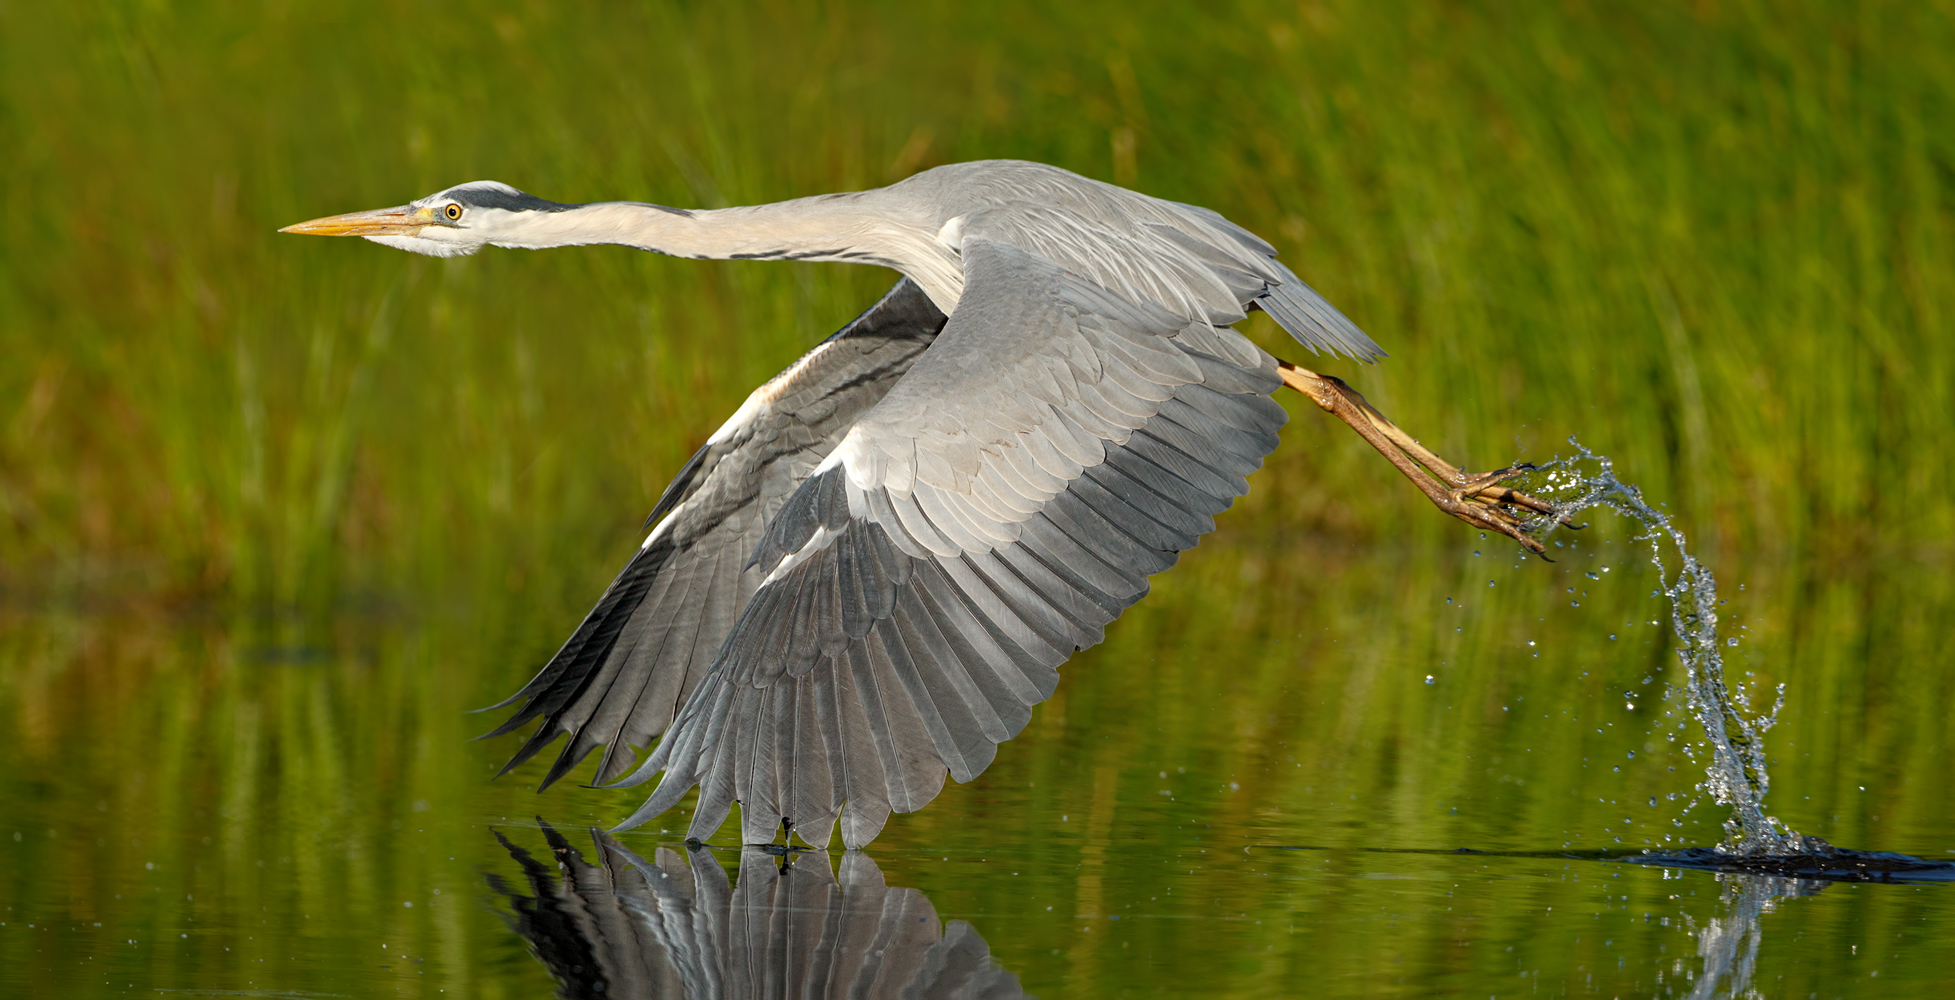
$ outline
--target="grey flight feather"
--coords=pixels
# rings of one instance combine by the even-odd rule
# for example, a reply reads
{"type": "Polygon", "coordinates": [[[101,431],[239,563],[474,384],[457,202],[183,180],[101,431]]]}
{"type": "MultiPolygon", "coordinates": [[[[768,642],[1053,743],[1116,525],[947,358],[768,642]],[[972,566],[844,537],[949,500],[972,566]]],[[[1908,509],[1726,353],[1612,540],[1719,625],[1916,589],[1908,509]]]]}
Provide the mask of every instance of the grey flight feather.
{"type": "Polygon", "coordinates": [[[1285,412],[1267,397],[1279,383],[1274,360],[1233,333],[1125,299],[1010,244],[988,240],[983,226],[964,243],[966,283],[961,303],[933,344],[781,508],[753,556],[765,580],[741,614],[709,674],[656,750],[626,783],[665,776],[629,826],[664,811],[697,783],[701,793],[691,835],[708,837],[737,801],[748,841],[768,841],[785,819],[809,842],[825,845],[838,815],[847,846],[865,845],[892,811],[914,811],[933,797],[944,776],[970,781],[1029,720],[1031,706],[1051,695],[1064,659],[1101,639],[1105,625],[1147,591],[1146,581],[1213,526],[1212,515],[1247,489],[1243,478],[1273,447],[1285,412]],[[819,717],[841,703],[839,740],[822,725],[792,726],[784,720],[819,717]],[[1219,338],[1252,366],[1222,360],[1202,349],[1219,338]]]}
{"type": "Polygon", "coordinates": [[[752,395],[746,410],[696,453],[653,508],[652,519],[664,519],[549,663],[521,690],[492,709],[523,701],[521,708],[487,736],[502,735],[538,718],[544,720],[503,770],[514,768],[565,733],[570,739],[542,784],[548,787],[599,745],[609,745],[596,781],[612,780],[630,763],[628,745],[646,746],[662,733],[697,683],[759,581],[746,565],[776,508],[933,339],[945,319],[915,285],[905,279],[873,307],[752,395]]]}

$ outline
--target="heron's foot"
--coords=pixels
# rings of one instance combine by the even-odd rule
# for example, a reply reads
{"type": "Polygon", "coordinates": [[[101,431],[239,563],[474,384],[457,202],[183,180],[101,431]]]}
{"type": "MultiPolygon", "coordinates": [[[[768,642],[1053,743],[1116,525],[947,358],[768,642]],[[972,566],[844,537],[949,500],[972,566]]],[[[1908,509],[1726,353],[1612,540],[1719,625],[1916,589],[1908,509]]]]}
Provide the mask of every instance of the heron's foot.
{"type": "MultiPolygon", "coordinates": [[[[1480,529],[1494,531],[1513,539],[1530,551],[1545,558],[1543,543],[1526,533],[1533,520],[1519,511],[1530,511],[1537,514],[1553,514],[1552,509],[1536,498],[1498,485],[1497,481],[1491,484],[1436,490],[1424,490],[1433,503],[1442,511],[1480,529]]],[[[1414,478],[1415,485],[1424,485],[1414,478]]]]}
{"type": "Polygon", "coordinates": [[[1524,463],[1476,476],[1468,474],[1465,482],[1455,484],[1452,492],[1464,500],[1469,500],[1514,517],[1517,511],[1521,524],[1531,523],[1536,517],[1550,517],[1561,526],[1579,529],[1580,525],[1575,525],[1548,503],[1523,492],[1501,485],[1507,480],[1536,470],[1535,466],[1524,463]]]}
{"type": "Polygon", "coordinates": [[[1543,515],[1569,527],[1574,527],[1546,502],[1503,485],[1507,480],[1532,470],[1524,464],[1484,473],[1469,473],[1444,460],[1399,429],[1342,380],[1303,369],[1288,362],[1278,362],[1284,383],[1310,397],[1314,402],[1352,427],[1420,489],[1440,510],[1471,525],[1510,537],[1527,549],[1545,558],[1545,546],[1528,533],[1531,526],[1540,526],[1543,515]]]}

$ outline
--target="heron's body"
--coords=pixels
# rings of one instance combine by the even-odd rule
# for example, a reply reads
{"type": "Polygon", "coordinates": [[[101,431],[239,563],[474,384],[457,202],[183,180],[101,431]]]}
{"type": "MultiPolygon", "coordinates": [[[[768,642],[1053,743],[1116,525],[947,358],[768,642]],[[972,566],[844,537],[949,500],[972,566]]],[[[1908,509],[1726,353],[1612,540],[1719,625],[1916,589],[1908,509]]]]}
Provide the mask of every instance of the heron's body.
{"type": "Polygon", "coordinates": [[[654,509],[655,528],[569,641],[509,703],[523,703],[497,733],[542,720],[510,767],[567,734],[547,785],[602,745],[597,781],[629,784],[664,776],[630,826],[660,813],[700,787],[691,834],[708,837],[739,802],[746,841],[769,842],[785,822],[810,843],[825,844],[837,823],[851,848],[873,840],[890,814],[923,807],[949,776],[970,781],[1054,689],[1059,665],[1147,591],[1147,579],[1197,542],[1275,445],[1286,414],[1268,397],[1282,384],[1277,361],[1228,326],[1261,307],[1305,345],[1371,359],[1382,351],[1279,263],[1269,245],[1210,211],[1148,197],[1038,164],[993,161],[944,166],[882,189],[744,208],[694,212],[633,203],[559,206],[486,181],[454,188],[400,209],[320,220],[292,230],[358,235],[429,254],[609,242],[686,257],[824,260],[882,264],[906,276],[878,304],[754,393],[681,471],[654,509]],[[657,745],[640,764],[626,748],[657,745]]]}

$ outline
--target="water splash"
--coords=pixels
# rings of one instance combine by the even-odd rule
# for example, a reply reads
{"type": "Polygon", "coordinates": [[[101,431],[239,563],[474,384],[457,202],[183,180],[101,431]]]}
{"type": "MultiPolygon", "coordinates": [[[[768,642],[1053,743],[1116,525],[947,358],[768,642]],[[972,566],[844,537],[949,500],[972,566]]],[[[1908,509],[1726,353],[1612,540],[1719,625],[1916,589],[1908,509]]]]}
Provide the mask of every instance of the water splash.
{"type": "Polygon", "coordinates": [[[1688,706],[1701,725],[1711,752],[1706,776],[1697,788],[1732,810],[1724,824],[1725,840],[1715,849],[1722,854],[1749,857],[1825,854],[1833,850],[1824,840],[1797,833],[1764,811],[1764,798],[1770,786],[1763,736],[1774,724],[1784,698],[1783,683],[1770,710],[1754,711],[1743,689],[1733,691],[1725,685],[1716,611],[1719,602],[1713,573],[1688,552],[1685,536],[1669,516],[1647,503],[1638,488],[1616,478],[1610,458],[1597,455],[1571,438],[1578,455],[1535,466],[1536,473],[1545,476],[1546,486],[1535,491],[1555,509],[1555,516],[1544,516],[1534,527],[1544,528],[1593,508],[1606,508],[1640,523],[1645,531],[1634,540],[1648,543],[1650,560],[1658,571],[1686,676],[1684,690],[1688,706]]]}

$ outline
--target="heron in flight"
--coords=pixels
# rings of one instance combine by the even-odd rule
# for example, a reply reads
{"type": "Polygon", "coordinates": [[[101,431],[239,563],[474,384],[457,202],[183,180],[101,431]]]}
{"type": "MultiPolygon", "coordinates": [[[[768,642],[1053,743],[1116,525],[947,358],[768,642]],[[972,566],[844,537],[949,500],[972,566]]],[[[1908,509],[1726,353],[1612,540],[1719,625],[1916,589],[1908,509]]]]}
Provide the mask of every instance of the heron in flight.
{"type": "Polygon", "coordinates": [[[708,211],[632,202],[557,204],[490,180],[462,184],[404,205],[290,225],[283,232],[352,236],[435,257],[467,255],[487,246],[534,249],[611,243],[691,259],[832,261],[881,265],[903,276],[880,301],[752,393],[680,470],[652,509],[649,534],[566,643],[525,687],[495,708],[522,703],[491,737],[542,720],[503,772],[567,737],[540,791],[602,746],[595,785],[659,784],[619,830],[643,823],[700,789],[688,836],[706,840],[739,803],[744,841],[769,844],[783,831],[824,848],[837,826],[847,848],[868,845],[893,813],[920,810],[950,778],[972,781],[1055,688],[1063,661],[1103,638],[1103,629],[1205,533],[1275,446],[1287,413],[1270,397],[1288,384],[1359,431],[1446,513],[1541,551],[1525,529],[1547,505],[1501,485],[1512,469],[1476,476],[1446,463],[1389,423],[1342,382],[1278,360],[1231,328],[1254,308],[1267,313],[1304,347],[1370,361],[1385,352],[1280,262],[1272,245],[1208,209],[1162,200],[1033,162],[987,161],[940,166],[879,189],[708,211]]]}

